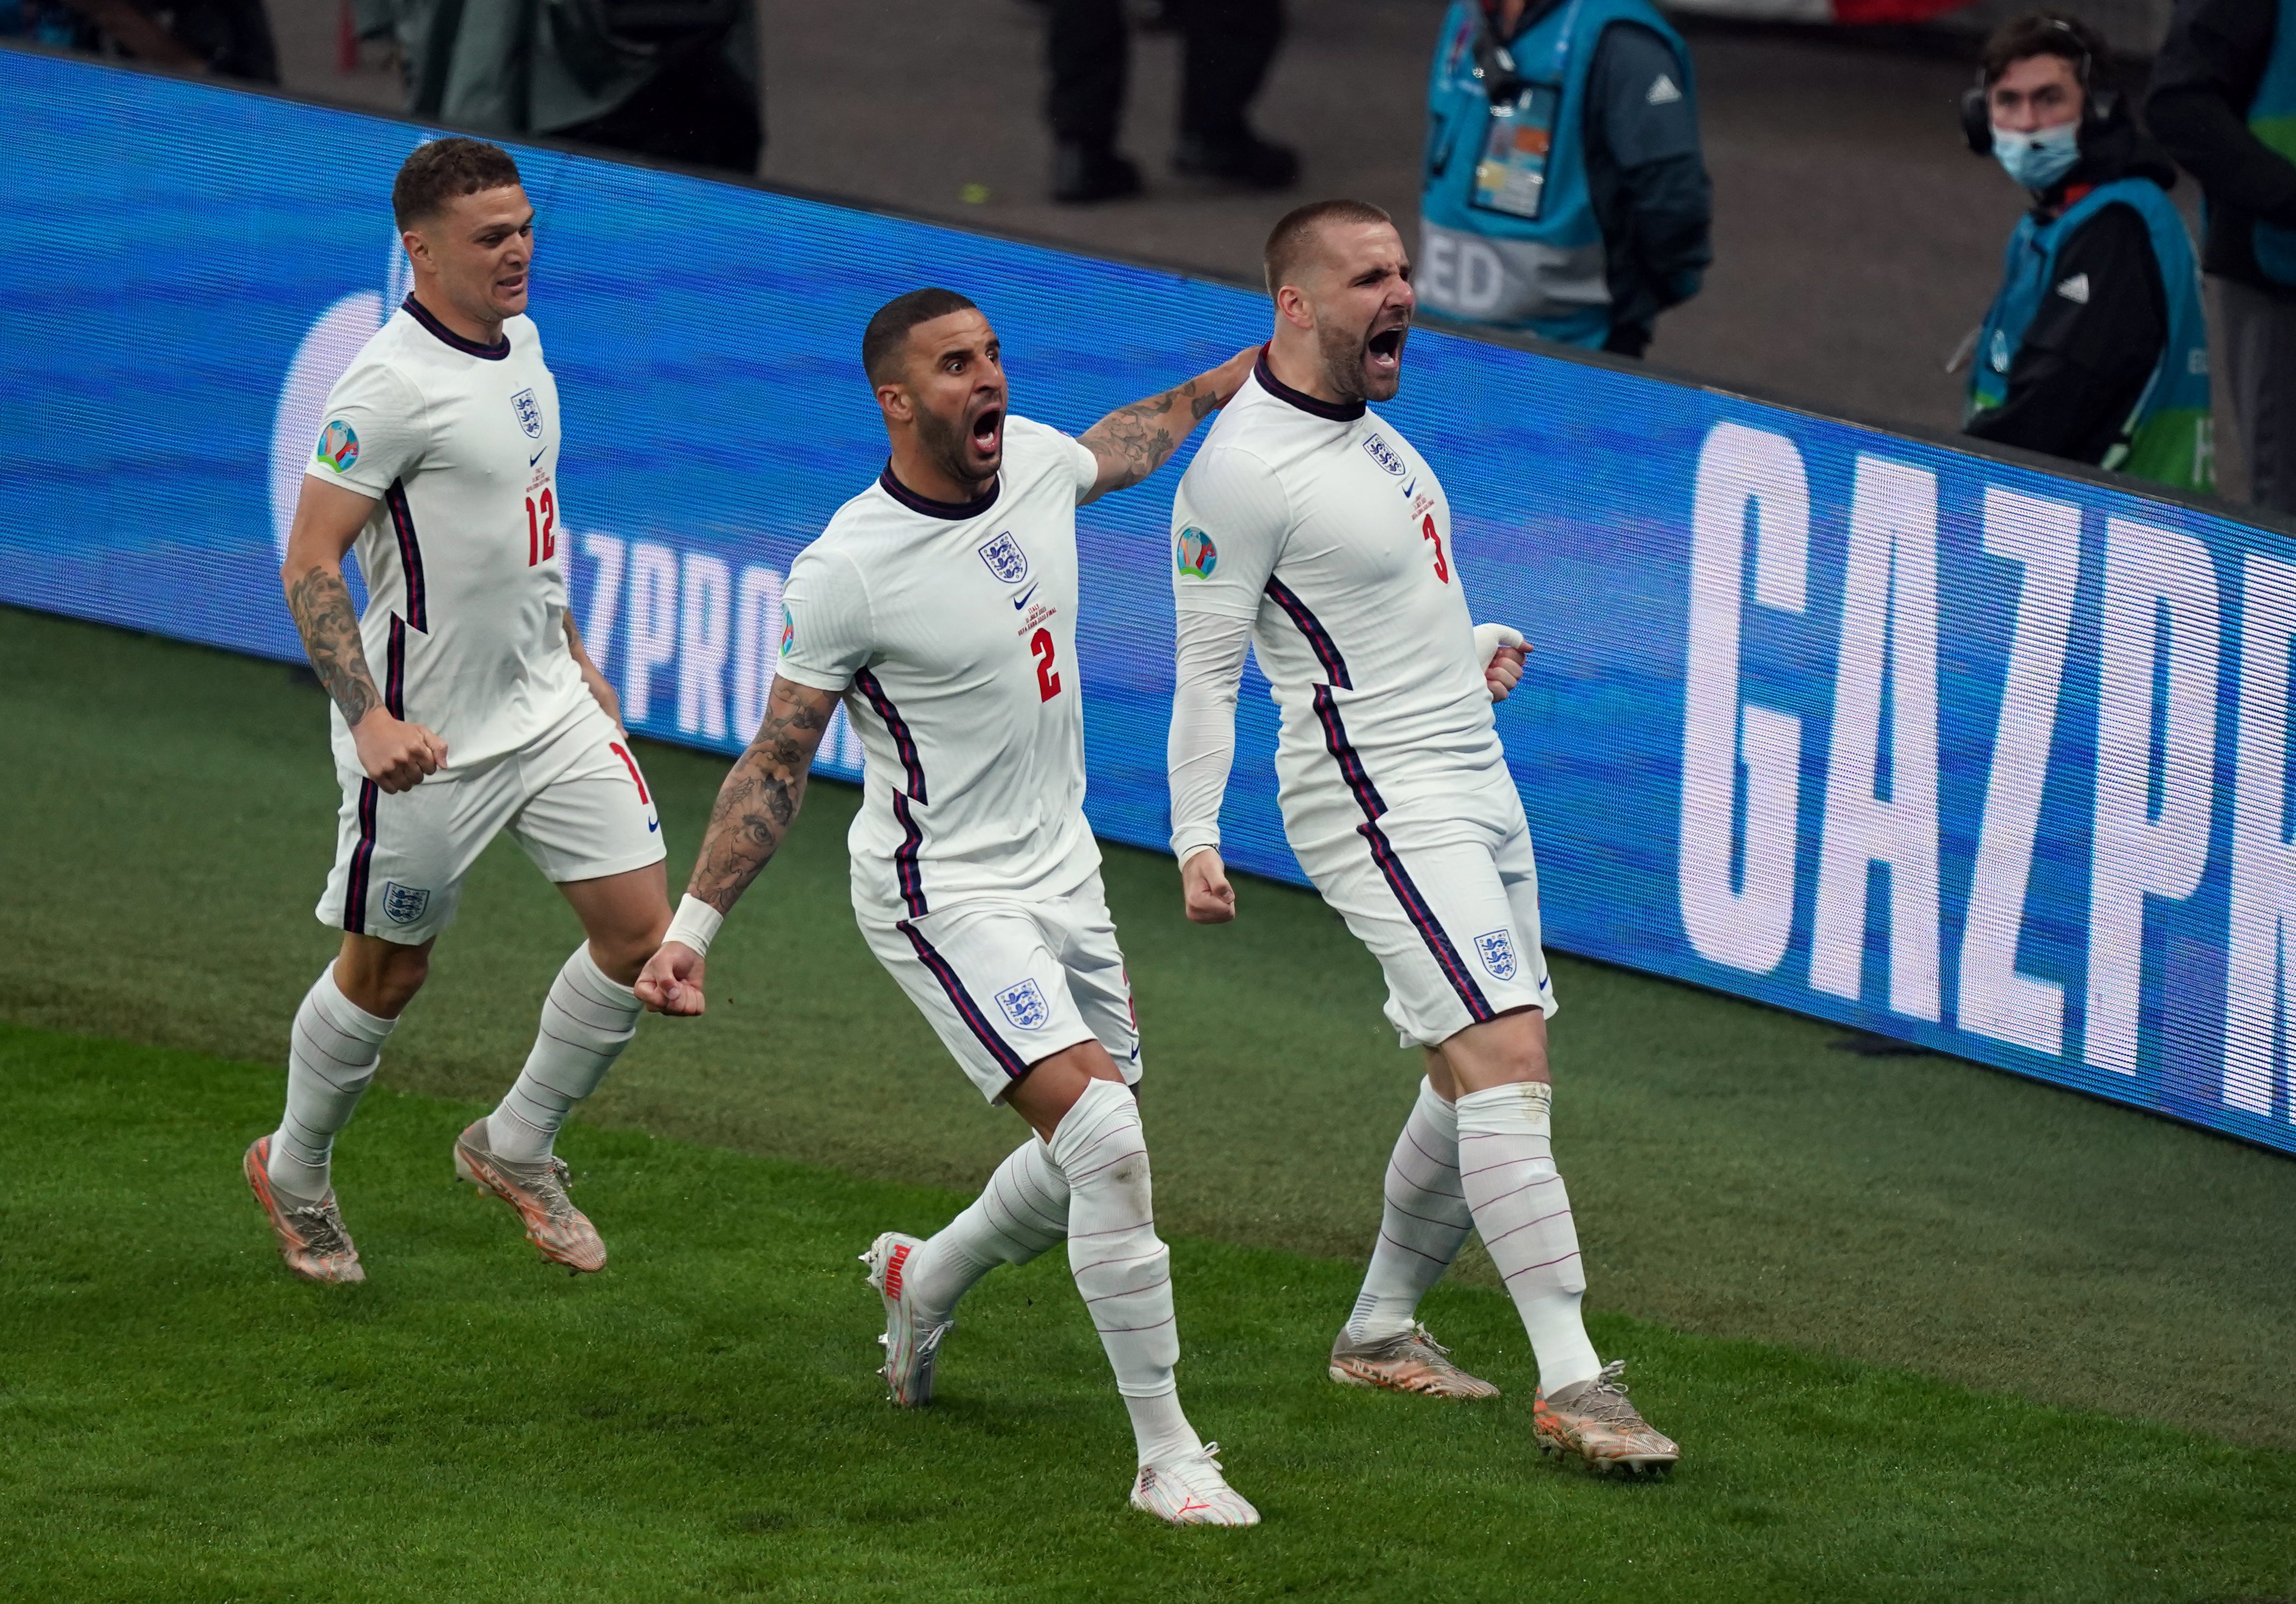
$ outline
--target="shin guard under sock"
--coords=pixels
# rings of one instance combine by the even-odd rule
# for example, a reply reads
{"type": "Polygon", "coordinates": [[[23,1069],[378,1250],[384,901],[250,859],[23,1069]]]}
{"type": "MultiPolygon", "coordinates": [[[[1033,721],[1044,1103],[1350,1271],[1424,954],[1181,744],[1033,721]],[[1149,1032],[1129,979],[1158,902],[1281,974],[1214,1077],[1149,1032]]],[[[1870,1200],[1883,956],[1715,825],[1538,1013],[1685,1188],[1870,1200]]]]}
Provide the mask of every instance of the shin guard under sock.
{"type": "Polygon", "coordinates": [[[1136,1444],[1145,1463],[1191,1452],[1184,1415],[1174,1425],[1160,1399],[1171,1398],[1169,1414],[1178,1414],[1174,1370],[1179,1354],[1166,1247],[1154,1232],[1150,1164],[1136,1102],[1128,1090],[1117,1082],[1094,1080],[1063,1118],[1050,1143],[1051,1157],[1070,1185],[1069,1250],[1072,1273],[1108,1354],[1120,1392],[1135,1408],[1136,1444]]]}
{"type": "Polygon", "coordinates": [[[1456,1104],[1463,1188],[1481,1238],[1515,1304],[1537,1356],[1542,1390],[1547,1393],[1596,1377],[1602,1367],[1580,1320],[1584,1273],[1567,1194],[1552,1159],[1550,1146],[1551,1087],[1540,1082],[1514,1082],[1462,1096],[1456,1104]]]}
{"type": "Polygon", "coordinates": [[[1349,1338],[1360,1344],[1398,1335],[1411,1328],[1419,1302],[1453,1262],[1473,1224],[1459,1174],[1458,1121],[1456,1110],[1423,1078],[1418,1098],[1395,1147],[1386,1172],[1382,1230],[1347,1328],[1349,1338]]]}
{"type": "Polygon", "coordinates": [[[1025,1264],[1066,1238],[1070,1203],[1070,1189],[1044,1142],[1033,1136],[1002,1162],[980,1197],[914,1253],[906,1271],[906,1284],[922,1321],[931,1326],[947,1319],[970,1287],[997,1264],[1025,1264]]]}
{"type": "Polygon", "coordinates": [[[575,1105],[592,1093],[634,1037],[642,1008],[633,990],[611,980],[596,966],[586,941],[565,962],[546,995],[536,1042],[516,1082],[488,1121],[488,1145],[496,1156],[515,1162],[535,1162],[549,1157],[556,1134],[575,1105]]]}
{"type": "Polygon", "coordinates": [[[382,1046],[397,1021],[372,1015],[356,1006],[337,988],[332,963],[309,990],[298,1010],[292,1028],[284,1118],[271,1141],[266,1168],[272,1187],[296,1198],[316,1201],[329,1191],[332,1145],[336,1134],[349,1122],[374,1073],[382,1046]]]}

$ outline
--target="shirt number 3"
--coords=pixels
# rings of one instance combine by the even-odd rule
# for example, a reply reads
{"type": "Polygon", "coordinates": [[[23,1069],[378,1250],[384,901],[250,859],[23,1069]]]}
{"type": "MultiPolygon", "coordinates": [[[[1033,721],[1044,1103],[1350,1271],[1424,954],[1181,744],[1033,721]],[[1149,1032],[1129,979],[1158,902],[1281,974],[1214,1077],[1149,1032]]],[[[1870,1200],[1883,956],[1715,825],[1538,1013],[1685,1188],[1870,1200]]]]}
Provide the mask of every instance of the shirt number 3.
{"type": "Polygon", "coordinates": [[[1423,517],[1422,536],[1433,546],[1433,569],[1439,581],[1448,584],[1450,574],[1441,539],[1431,513],[1423,517]]]}

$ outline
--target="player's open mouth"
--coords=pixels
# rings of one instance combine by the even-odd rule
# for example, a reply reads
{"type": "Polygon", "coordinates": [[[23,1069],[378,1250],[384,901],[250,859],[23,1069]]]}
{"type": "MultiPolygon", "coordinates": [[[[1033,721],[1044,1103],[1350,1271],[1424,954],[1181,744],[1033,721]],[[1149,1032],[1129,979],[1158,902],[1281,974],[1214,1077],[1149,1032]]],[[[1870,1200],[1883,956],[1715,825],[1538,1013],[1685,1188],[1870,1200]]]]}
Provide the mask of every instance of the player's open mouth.
{"type": "Polygon", "coordinates": [[[983,456],[992,455],[999,448],[1004,414],[1002,407],[990,407],[973,419],[971,432],[971,441],[974,450],[983,456]]]}
{"type": "Polygon", "coordinates": [[[1403,325],[1374,333],[1367,341],[1367,356],[1370,366],[1382,372],[1398,367],[1407,331],[1403,325]]]}

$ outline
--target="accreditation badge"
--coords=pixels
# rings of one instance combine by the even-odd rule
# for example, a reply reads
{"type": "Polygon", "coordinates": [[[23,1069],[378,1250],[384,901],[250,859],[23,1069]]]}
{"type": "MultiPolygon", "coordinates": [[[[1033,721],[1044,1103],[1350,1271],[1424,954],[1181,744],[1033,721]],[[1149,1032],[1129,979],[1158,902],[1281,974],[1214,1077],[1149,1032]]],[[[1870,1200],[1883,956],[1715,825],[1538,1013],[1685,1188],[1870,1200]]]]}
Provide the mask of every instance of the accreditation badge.
{"type": "Polygon", "coordinates": [[[1561,95],[1560,85],[1532,84],[1525,86],[1510,105],[1492,110],[1483,150],[1473,176],[1469,202],[1474,207],[1526,219],[1537,219],[1541,215],[1547,169],[1561,95]]]}

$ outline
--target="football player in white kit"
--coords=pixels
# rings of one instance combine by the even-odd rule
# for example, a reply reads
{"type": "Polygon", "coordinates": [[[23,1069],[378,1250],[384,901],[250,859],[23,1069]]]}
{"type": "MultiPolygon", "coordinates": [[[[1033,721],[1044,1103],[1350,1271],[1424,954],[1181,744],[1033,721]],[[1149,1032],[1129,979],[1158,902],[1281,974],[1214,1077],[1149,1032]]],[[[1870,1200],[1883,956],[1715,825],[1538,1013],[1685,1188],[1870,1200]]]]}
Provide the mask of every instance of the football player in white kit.
{"type": "Polygon", "coordinates": [[[997,1263],[1023,1263],[1065,1238],[1073,1276],[1102,1338],[1136,1434],[1133,1505],[1176,1524],[1251,1525],[1259,1520],[1187,1422],[1173,1379],[1178,1348],[1166,1249],[1154,1231],[1149,1161],[1134,1091],[1143,1066],[1128,982],[1102,889],[1099,852],[1082,810],[1085,775],[1075,630],[1079,603],[1076,506],[1147,477],[1244,378],[1250,352],[1164,394],[1117,410],[1077,440],[1011,413],[996,333],[968,299],[930,288],[893,300],[867,325],[862,354],[892,446],[877,483],[843,506],[789,570],[778,672],[762,727],[724,784],[676,924],[636,985],[644,1000],[669,1013],[701,1013],[706,951],[721,919],[772,856],[798,810],[813,753],[840,698],[865,748],[865,802],[849,833],[856,917],[872,949],[989,1103],[1009,1105],[1037,1133],[1000,1165],[980,1198],[930,1241],[889,1230],[864,1255],[886,1311],[886,1376],[898,1405],[929,1402],[937,1353],[963,1294],[997,1263]]]}
{"type": "Polygon", "coordinates": [[[527,306],[533,211],[508,154],[473,139],[439,139],[417,149],[397,177],[392,205],[413,268],[414,290],[335,384],[291,526],[282,580],[309,659],[332,698],[332,750],[343,792],[336,859],[316,915],[343,934],[340,952],[303,999],[293,1024],[284,1119],[248,1149],[243,1170],[295,1274],[319,1282],[365,1279],[330,1181],[331,1147],[372,1078],[384,1041],[426,976],[431,945],[455,918],[464,875],[494,836],[506,827],[569,900],[587,934],[550,987],[531,1056],[501,1105],[454,1143],[456,1172],[512,1205],[544,1257],[579,1272],[602,1268],[606,1254],[594,1229],[570,1202],[553,1139],[570,1109],[596,1086],[634,1034],[640,1008],[629,985],[669,922],[658,816],[619,720],[615,697],[586,655],[567,606],[558,467],[559,399],[527,306]],[[354,544],[370,598],[355,619],[340,563],[354,544]]]}
{"type": "Polygon", "coordinates": [[[1334,1380],[1453,1398],[1489,1397],[1497,1390],[1456,1367],[1414,1319],[1418,1303],[1477,1228],[1525,1322],[1540,1372],[1534,1427],[1543,1451],[1575,1454],[1597,1469],[1659,1470],[1679,1458],[1676,1445],[1644,1422],[1587,1338],[1578,1309],[1585,1281],[1568,1202],[1550,1153],[1546,1019],[1557,1008],[1541,945],[1533,845],[1490,710],[1521,676],[1521,637],[1470,619],[1442,486],[1406,440],[1365,405],[1395,395],[1414,304],[1407,253],[1386,213],[1359,202],[1328,202],[1294,210],[1270,234],[1266,259],[1275,329],[1249,382],[1220,415],[1182,481],[1172,514],[1179,663],[1168,753],[1174,837],[1188,917],[1201,924],[1233,919],[1236,902],[1218,851],[1220,804],[1233,759],[1234,709],[1247,643],[1255,648],[1280,709],[1279,802],[1290,845],[1312,883],[1380,960],[1389,991],[1385,1011],[1403,1043],[1423,1048],[1427,1077],[1387,1170],[1383,1222],[1363,1290],[1330,1355],[1334,1380]]]}

